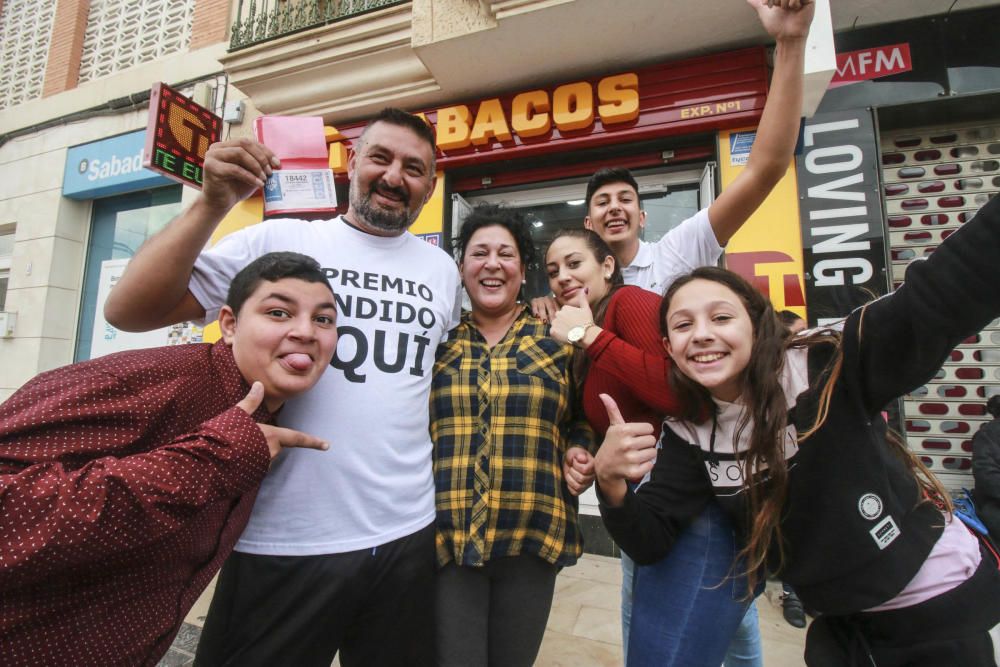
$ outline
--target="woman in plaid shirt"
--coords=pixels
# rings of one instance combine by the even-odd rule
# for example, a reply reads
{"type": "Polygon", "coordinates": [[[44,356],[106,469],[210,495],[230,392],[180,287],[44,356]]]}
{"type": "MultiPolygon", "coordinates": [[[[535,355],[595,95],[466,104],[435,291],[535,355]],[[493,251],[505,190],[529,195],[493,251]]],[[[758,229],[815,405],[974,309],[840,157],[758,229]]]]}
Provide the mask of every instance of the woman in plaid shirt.
{"type": "MultiPolygon", "coordinates": [[[[437,509],[437,554],[439,566],[437,606],[437,647],[440,666],[453,665],[532,665],[538,652],[551,605],[556,575],[560,567],[574,564],[583,551],[577,519],[577,500],[565,481],[564,471],[588,486],[592,479],[570,470],[569,462],[592,451],[595,438],[580,409],[573,374],[573,348],[548,337],[545,325],[518,299],[527,266],[534,258],[534,247],[525,219],[513,211],[488,205],[477,207],[467,218],[457,238],[461,275],[472,306],[437,352],[430,407],[437,509]]],[[[574,482],[574,492],[586,487],[574,482]]]]}

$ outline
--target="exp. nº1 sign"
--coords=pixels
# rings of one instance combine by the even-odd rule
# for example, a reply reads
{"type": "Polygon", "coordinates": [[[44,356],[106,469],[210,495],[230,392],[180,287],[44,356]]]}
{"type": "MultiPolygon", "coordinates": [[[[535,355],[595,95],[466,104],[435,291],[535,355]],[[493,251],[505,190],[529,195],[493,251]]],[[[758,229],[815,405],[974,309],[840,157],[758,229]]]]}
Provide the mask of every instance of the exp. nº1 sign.
{"type": "Polygon", "coordinates": [[[209,146],[220,139],[222,121],[218,116],[163,83],[155,83],[151,89],[150,110],[142,165],[181,183],[201,189],[205,156],[209,146]]]}

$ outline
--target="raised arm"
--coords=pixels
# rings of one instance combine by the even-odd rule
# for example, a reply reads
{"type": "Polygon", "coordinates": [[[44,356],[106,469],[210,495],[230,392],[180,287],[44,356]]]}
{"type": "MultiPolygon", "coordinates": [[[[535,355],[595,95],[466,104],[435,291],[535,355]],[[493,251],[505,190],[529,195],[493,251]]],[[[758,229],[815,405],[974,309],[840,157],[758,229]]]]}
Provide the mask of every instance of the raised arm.
{"type": "Polygon", "coordinates": [[[802,98],[805,43],[813,15],[813,4],[804,0],[777,0],[772,8],[768,8],[768,0],[746,0],[757,12],[762,24],[770,36],[776,40],[774,68],[770,89],[746,167],[709,207],[709,218],[719,244],[724,246],[761,204],[784,175],[790,163],[798,137],[802,98]]]}
{"type": "Polygon", "coordinates": [[[280,163],[270,150],[256,142],[245,138],[213,144],[206,155],[203,190],[194,203],[160,232],[146,241],[130,262],[122,278],[111,292],[105,305],[104,313],[108,322],[124,331],[145,331],[174,323],[203,317],[206,311],[187,288],[195,261],[206,245],[218,224],[235,205],[261,187],[273,168],[280,168],[280,163]]]}
{"type": "Polygon", "coordinates": [[[844,375],[856,382],[869,413],[874,415],[890,401],[929,381],[943,364],[951,350],[969,336],[978,332],[1000,313],[1000,199],[994,197],[973,218],[945,240],[928,258],[911,262],[906,271],[904,284],[897,290],[853,312],[844,326],[844,375]]]}

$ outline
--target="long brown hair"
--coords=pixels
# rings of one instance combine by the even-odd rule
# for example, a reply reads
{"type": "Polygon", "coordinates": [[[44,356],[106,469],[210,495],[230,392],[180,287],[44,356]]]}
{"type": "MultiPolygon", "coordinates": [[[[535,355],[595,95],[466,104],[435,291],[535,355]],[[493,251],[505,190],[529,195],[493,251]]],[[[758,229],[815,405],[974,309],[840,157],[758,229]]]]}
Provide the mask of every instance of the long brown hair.
{"type": "MultiPolygon", "coordinates": [[[[695,280],[707,280],[727,287],[738,296],[746,309],[753,327],[753,340],[748,364],[741,373],[740,384],[745,407],[738,422],[735,436],[738,441],[744,430],[750,426],[749,447],[745,453],[736,452],[737,462],[745,472],[743,482],[748,499],[749,539],[741,554],[746,560],[749,591],[754,590],[772,544],[778,548],[778,569],[782,565],[784,556],[781,529],[781,517],[788,490],[788,471],[784,450],[784,433],[788,425],[787,400],[780,382],[786,352],[790,347],[832,345],[834,350],[831,360],[818,379],[821,384],[816,421],[797,436],[800,443],[815,433],[826,421],[835,383],[839,379],[843,363],[842,337],[839,332],[828,329],[797,337],[790,333],[780,320],[769,300],[739,275],[717,267],[701,267],[675,281],[667,291],[659,313],[663,336],[668,336],[666,318],[672,298],[681,287],[695,280]],[[769,476],[768,485],[753,484],[753,471],[766,469],[769,476]]],[[[716,408],[707,389],[686,377],[672,363],[670,381],[683,407],[680,418],[697,423],[716,413],[716,408]]],[[[923,492],[918,502],[932,500],[947,511],[951,510],[950,500],[940,483],[908,449],[900,436],[890,431],[886,439],[893,452],[902,459],[916,479],[923,492]]]]}
{"type": "MultiPolygon", "coordinates": [[[[601,265],[610,256],[614,262],[610,278],[606,279],[608,290],[592,310],[594,317],[594,323],[599,326],[603,326],[604,318],[612,296],[624,283],[618,260],[608,244],[594,231],[581,228],[566,228],[558,231],[546,249],[543,257],[547,259],[549,250],[556,240],[566,237],[582,240],[597,262],[601,265]]],[[[574,370],[578,383],[582,385],[589,368],[589,356],[575,351],[574,370]]]]}

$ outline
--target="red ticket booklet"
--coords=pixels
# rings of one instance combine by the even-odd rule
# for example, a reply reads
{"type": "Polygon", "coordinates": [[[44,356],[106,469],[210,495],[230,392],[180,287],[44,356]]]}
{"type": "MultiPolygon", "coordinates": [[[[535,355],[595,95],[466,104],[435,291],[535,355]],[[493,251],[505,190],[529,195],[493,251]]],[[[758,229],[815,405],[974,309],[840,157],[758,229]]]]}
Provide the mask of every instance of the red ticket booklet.
{"type": "Polygon", "coordinates": [[[319,117],[261,116],[254,121],[254,132],[258,141],[272,150],[281,161],[281,169],[275,170],[265,183],[264,192],[264,216],[287,215],[302,213],[334,212],[337,206],[333,177],[328,160],[328,151],[325,140],[323,120],[319,117]]]}

